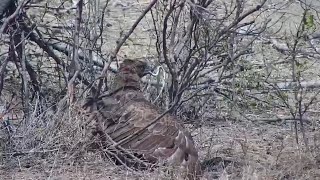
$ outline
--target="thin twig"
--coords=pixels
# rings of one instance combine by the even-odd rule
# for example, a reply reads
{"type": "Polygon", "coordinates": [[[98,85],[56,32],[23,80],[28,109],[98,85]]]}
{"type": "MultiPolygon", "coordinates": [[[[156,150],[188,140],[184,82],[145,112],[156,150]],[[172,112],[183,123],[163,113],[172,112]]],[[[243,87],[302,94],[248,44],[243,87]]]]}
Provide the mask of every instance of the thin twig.
{"type": "Polygon", "coordinates": [[[80,27],[82,18],[82,14],[83,0],[79,0],[79,1],[77,4],[77,11],[76,24],[76,28],[74,34],[74,35],[73,56],[71,64],[71,70],[70,75],[73,77],[69,80],[68,85],[68,95],[70,99],[70,103],[73,103],[75,100],[75,81],[77,77],[80,72],[80,64],[78,60],[79,41],[80,27]]]}
{"type": "Polygon", "coordinates": [[[0,58],[1,61],[3,60],[3,62],[1,62],[1,63],[0,70],[0,96],[1,96],[4,83],[5,70],[8,62],[9,61],[9,57],[5,57],[7,58],[0,58]]]}
{"type": "Polygon", "coordinates": [[[148,125],[141,129],[129,136],[116,143],[111,146],[116,147],[131,140],[135,137],[139,135],[144,132],[144,131],[152,125],[159,121],[159,120],[172,110],[175,106],[174,105],[178,102],[175,102],[172,106],[156,118],[149,123],[148,125]]]}
{"type": "Polygon", "coordinates": [[[27,0],[24,0],[21,2],[20,3],[13,14],[12,14],[7,18],[4,20],[3,24],[0,29],[0,37],[2,40],[2,35],[4,32],[4,31],[8,25],[10,21],[12,21],[18,14],[23,7],[28,3],[29,3],[30,0],[26,1],[27,0]]]}
{"type": "Polygon", "coordinates": [[[154,0],[150,2],[150,3],[146,8],[141,14],[139,17],[134,23],[130,29],[121,40],[117,42],[117,45],[113,52],[110,54],[108,63],[106,63],[101,73],[100,77],[101,77],[98,84],[97,93],[94,97],[98,97],[103,84],[103,81],[108,70],[112,62],[116,59],[116,55],[117,55],[120,49],[127,39],[128,39],[135,29],[140,22],[151,9],[155,4],[157,1],[158,0],[154,0]]]}
{"type": "Polygon", "coordinates": [[[21,71],[23,86],[23,95],[22,99],[23,99],[24,112],[24,116],[28,121],[29,119],[29,92],[28,81],[27,74],[26,61],[25,48],[26,50],[25,43],[25,32],[21,32],[21,39],[22,41],[20,47],[21,45],[21,54],[20,59],[21,67],[21,71]]]}
{"type": "MultiPolygon", "coordinates": [[[[106,133],[105,133],[101,127],[102,126],[98,126],[96,130],[101,138],[101,143],[102,147],[104,147],[103,151],[115,158],[122,164],[126,166],[128,169],[132,169],[128,167],[125,162],[124,162],[118,157],[119,155],[113,153],[112,150],[117,151],[117,152],[125,155],[130,157],[132,159],[139,163],[139,165],[141,165],[145,167],[148,167],[148,164],[134,155],[134,154],[130,152],[126,149],[120,146],[110,146],[110,144],[116,144],[116,142],[106,133]],[[109,142],[111,143],[108,143],[109,142]]],[[[99,120],[97,116],[97,112],[92,112],[88,119],[88,122],[93,121],[99,121],[99,120]]],[[[126,157],[124,156],[123,156],[124,158],[126,157]]],[[[100,124],[99,122],[97,123],[100,124]]]]}

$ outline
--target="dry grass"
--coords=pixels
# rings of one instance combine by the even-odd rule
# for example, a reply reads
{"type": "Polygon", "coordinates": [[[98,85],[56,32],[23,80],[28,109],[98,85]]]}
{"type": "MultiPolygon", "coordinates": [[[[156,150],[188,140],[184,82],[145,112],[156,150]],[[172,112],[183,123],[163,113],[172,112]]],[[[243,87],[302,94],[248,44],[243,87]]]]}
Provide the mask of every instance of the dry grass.
{"type": "MultiPolygon", "coordinates": [[[[120,166],[115,166],[112,162],[102,158],[99,152],[90,152],[85,148],[88,143],[88,129],[91,123],[75,109],[56,112],[47,112],[37,117],[34,113],[27,122],[21,121],[12,124],[13,132],[9,135],[5,127],[1,127],[0,132],[0,179],[102,179],[106,180],[141,179],[176,179],[159,168],[152,172],[146,171],[130,171],[120,166]]],[[[320,165],[319,146],[320,133],[318,129],[314,130],[309,126],[306,133],[310,144],[310,151],[307,152],[304,145],[295,143],[295,135],[291,124],[272,125],[268,124],[260,124],[244,121],[235,122],[229,121],[211,121],[214,126],[204,125],[200,128],[192,129],[202,162],[206,161],[211,164],[204,173],[203,179],[277,179],[320,179],[320,165]]],[[[112,7],[108,21],[112,26],[103,33],[108,41],[101,49],[112,50],[116,41],[120,35],[120,30],[126,32],[134,20],[139,16],[141,9],[131,8],[127,11],[112,7]]],[[[130,42],[124,46],[120,54],[132,57],[143,57],[153,55],[153,42],[144,36],[149,29],[150,23],[146,19],[136,30],[130,42]]],[[[20,86],[5,86],[9,91],[20,89],[20,86]]],[[[133,7],[140,6],[140,4],[134,3],[133,7]]]]}
{"type": "MultiPolygon", "coordinates": [[[[170,175],[161,168],[157,169],[152,172],[146,171],[131,171],[121,166],[115,166],[112,162],[102,158],[99,152],[90,152],[85,148],[88,143],[87,135],[90,122],[75,108],[52,114],[48,112],[38,117],[30,118],[30,122],[22,122],[12,134],[11,138],[7,140],[2,152],[0,171],[0,179],[122,179],[170,179],[170,175]]],[[[320,175],[320,159],[317,153],[317,140],[320,136],[319,132],[310,130],[307,134],[310,141],[310,151],[306,152],[303,144],[296,145],[294,133],[288,125],[257,124],[250,122],[233,122],[221,121],[214,122],[215,126],[204,126],[193,130],[193,135],[199,148],[202,161],[211,162],[205,171],[203,179],[317,179],[320,175]]],[[[2,135],[6,129],[1,129],[2,135]]]]}

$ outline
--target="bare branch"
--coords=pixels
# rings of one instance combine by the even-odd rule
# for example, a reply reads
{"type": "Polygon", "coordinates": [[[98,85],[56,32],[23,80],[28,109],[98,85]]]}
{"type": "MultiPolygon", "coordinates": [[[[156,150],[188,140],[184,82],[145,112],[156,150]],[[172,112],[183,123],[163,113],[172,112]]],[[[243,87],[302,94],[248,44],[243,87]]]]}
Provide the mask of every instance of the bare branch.
{"type": "Polygon", "coordinates": [[[2,39],[2,35],[10,22],[18,15],[20,11],[26,4],[30,2],[30,0],[22,0],[19,4],[14,13],[12,14],[7,18],[5,20],[0,29],[0,39],[2,39]]]}

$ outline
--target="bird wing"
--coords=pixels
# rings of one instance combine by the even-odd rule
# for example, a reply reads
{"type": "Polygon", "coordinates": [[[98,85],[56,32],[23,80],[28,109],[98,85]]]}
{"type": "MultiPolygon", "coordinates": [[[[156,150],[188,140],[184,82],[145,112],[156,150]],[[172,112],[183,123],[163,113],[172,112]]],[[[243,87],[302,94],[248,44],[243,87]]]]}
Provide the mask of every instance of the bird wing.
{"type": "Polygon", "coordinates": [[[161,118],[157,122],[153,123],[154,120],[159,117],[162,113],[158,108],[143,98],[138,98],[136,97],[124,103],[120,103],[117,105],[115,118],[117,117],[114,124],[108,126],[105,131],[115,142],[119,142],[138,132],[142,132],[133,137],[129,141],[125,141],[120,145],[135,152],[142,153],[151,159],[158,158],[167,159],[174,164],[178,164],[185,160],[190,156],[197,156],[197,151],[195,150],[193,141],[189,133],[185,131],[183,127],[178,123],[174,116],[168,114],[161,118]]]}
{"type": "Polygon", "coordinates": [[[154,122],[163,112],[159,108],[152,104],[144,98],[143,94],[134,91],[120,92],[123,94],[115,94],[110,96],[101,97],[97,103],[98,120],[101,125],[98,126],[102,131],[110,136],[114,142],[118,143],[121,142],[120,146],[133,152],[133,153],[142,155],[145,159],[152,163],[159,162],[159,159],[163,160],[169,164],[183,166],[190,172],[200,171],[199,168],[198,154],[191,136],[189,132],[186,131],[182,125],[178,123],[178,119],[174,116],[167,114],[162,117],[158,121],[154,122]]]}

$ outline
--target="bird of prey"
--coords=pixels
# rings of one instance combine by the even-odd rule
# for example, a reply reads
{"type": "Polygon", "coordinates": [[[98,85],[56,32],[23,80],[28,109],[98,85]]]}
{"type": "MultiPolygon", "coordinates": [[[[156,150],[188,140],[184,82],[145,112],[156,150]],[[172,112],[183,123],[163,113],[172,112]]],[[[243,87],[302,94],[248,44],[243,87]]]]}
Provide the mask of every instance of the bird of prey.
{"type": "Polygon", "coordinates": [[[130,166],[138,165],[143,166],[141,162],[147,162],[151,164],[162,163],[168,166],[177,168],[183,178],[191,180],[199,178],[201,174],[200,165],[198,158],[198,153],[193,140],[189,132],[178,121],[177,117],[169,114],[154,105],[145,98],[140,88],[141,77],[145,76],[148,70],[148,65],[145,61],[126,59],[120,65],[118,73],[115,76],[113,83],[110,87],[108,94],[102,94],[99,98],[86,102],[85,107],[90,107],[96,124],[92,134],[99,137],[101,143],[105,149],[112,149],[109,152],[119,160],[130,166]],[[114,148],[118,147],[117,152],[110,147],[114,148]]]}

